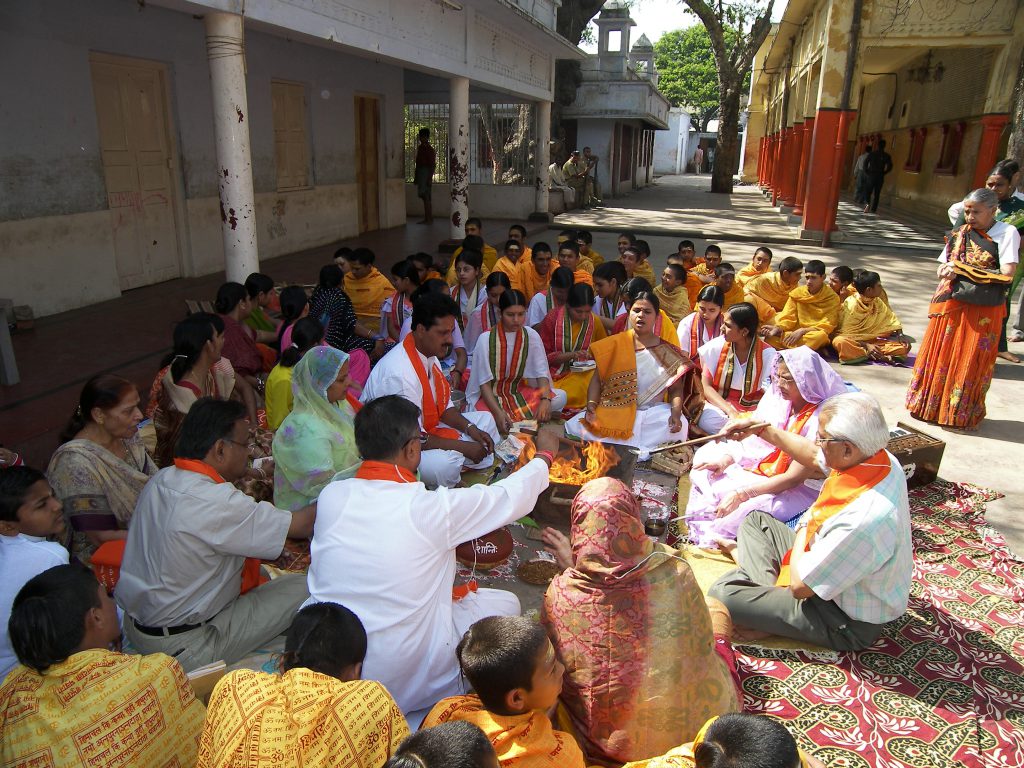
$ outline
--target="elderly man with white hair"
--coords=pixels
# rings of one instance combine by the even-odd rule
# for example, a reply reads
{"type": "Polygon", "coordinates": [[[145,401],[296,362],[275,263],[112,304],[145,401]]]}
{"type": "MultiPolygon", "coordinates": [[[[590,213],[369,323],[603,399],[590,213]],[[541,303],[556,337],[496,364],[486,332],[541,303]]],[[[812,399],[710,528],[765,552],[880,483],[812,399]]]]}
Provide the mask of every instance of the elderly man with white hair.
{"type": "Polygon", "coordinates": [[[912,576],[912,544],[906,482],[900,463],[885,450],[889,432],[877,401],[863,392],[834,396],[822,405],[814,441],[774,427],[751,427],[738,421],[726,426],[738,436],[755,434],[778,447],[806,466],[817,465],[830,472],[813,506],[804,514],[795,532],[764,512],[753,512],[740,527],[735,553],[738,568],[722,576],[708,592],[727,606],[737,627],[796,639],[844,651],[860,650],[875,642],[885,623],[901,617],[907,607],[912,576]]]}

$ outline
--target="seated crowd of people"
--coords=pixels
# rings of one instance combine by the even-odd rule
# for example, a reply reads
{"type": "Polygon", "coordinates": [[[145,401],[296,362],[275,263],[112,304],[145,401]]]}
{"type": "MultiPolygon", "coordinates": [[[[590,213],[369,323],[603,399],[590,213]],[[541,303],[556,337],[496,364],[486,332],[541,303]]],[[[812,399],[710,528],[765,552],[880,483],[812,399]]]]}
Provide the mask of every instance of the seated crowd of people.
{"type": "Polygon", "coordinates": [[[258,275],[219,287],[213,313],[195,312],[180,322],[145,403],[131,381],[108,373],[89,379],[45,474],[23,465],[0,469],[0,719],[3,765],[259,765],[456,766],[816,766],[782,724],[766,716],[745,714],[731,638],[768,633],[845,651],[866,649],[907,607],[912,569],[909,510],[902,469],[885,448],[889,433],[877,401],[848,389],[821,353],[833,349],[840,363],[901,362],[910,350],[876,273],[786,258],[771,272],[772,251],[762,246],[739,271],[711,244],[699,259],[690,240],[681,241],[655,286],[649,243],[623,232],[615,259],[604,260],[587,231],[563,230],[553,247],[514,224],[500,250],[484,244],[480,219],[471,218],[449,264],[419,252],[380,272],[369,248],[339,249],[311,292],[258,275]],[[514,593],[458,582],[455,549],[528,515],[549,485],[549,470],[566,439],[629,446],[641,455],[689,435],[718,436],[695,454],[685,514],[694,543],[730,552],[738,565],[703,594],[685,558],[645,534],[638,498],[624,483],[604,476],[583,486],[571,505],[569,535],[545,528],[542,539],[561,570],[546,591],[539,623],[526,618],[514,593]],[[286,642],[277,673],[237,669],[219,680],[205,707],[186,677],[220,661],[232,666],[283,633],[286,642]],[[465,472],[488,469],[516,424],[536,422],[535,454],[502,479],[466,483],[465,472]],[[280,557],[289,539],[309,539],[309,573],[284,573],[261,566],[280,557]]]}

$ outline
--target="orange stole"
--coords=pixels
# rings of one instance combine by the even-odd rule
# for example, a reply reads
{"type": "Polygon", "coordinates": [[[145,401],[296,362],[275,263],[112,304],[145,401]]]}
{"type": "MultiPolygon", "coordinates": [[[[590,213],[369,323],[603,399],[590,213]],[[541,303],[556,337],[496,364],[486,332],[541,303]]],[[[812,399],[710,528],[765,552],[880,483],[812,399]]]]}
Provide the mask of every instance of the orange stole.
{"type": "MultiPolygon", "coordinates": [[[[781,448],[777,448],[756,466],[755,473],[765,477],[774,477],[786,472],[792,463],[792,457],[783,452],[781,448]]],[[[791,425],[787,427],[786,431],[796,434],[801,434],[808,421],[813,414],[817,406],[813,404],[807,404],[796,416],[791,425]]]]}
{"type": "Polygon", "coordinates": [[[416,476],[409,470],[394,464],[366,459],[358,468],[355,477],[359,479],[376,480],[383,480],[401,483],[416,483],[416,476]]]}
{"type": "Polygon", "coordinates": [[[414,338],[410,333],[402,343],[421,385],[423,396],[421,407],[424,432],[444,439],[459,439],[459,433],[454,429],[439,426],[441,418],[450,399],[451,386],[438,366],[434,365],[434,389],[431,388],[424,365],[416,348],[414,338]]]}
{"type": "MultiPolygon", "coordinates": [[[[259,558],[245,558],[242,568],[240,594],[244,594],[270,580],[262,574],[259,558]]],[[[174,463],[175,467],[187,471],[192,471],[207,476],[216,483],[223,483],[227,481],[210,465],[200,460],[175,458],[174,463]]]]}
{"type": "MultiPolygon", "coordinates": [[[[825,481],[815,504],[811,506],[804,551],[809,550],[811,541],[826,521],[846,508],[866,491],[880,483],[891,472],[891,466],[884,448],[862,463],[848,470],[843,471],[833,470],[825,481]]],[[[776,586],[788,587],[791,583],[790,564],[792,549],[784,555],[776,586]]]]}

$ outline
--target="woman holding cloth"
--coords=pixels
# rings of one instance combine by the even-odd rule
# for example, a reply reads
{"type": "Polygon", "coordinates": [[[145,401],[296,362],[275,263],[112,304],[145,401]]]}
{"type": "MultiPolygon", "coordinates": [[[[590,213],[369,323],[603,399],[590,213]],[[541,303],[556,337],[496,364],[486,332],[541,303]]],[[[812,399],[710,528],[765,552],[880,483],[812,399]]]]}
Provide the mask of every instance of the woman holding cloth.
{"type": "Polygon", "coordinates": [[[944,426],[972,430],[976,429],[986,414],[985,397],[991,382],[1006,310],[1005,295],[999,297],[998,289],[983,283],[1001,279],[1005,280],[1004,295],[1019,260],[1020,236],[1016,228],[995,219],[1000,198],[993,190],[983,188],[972,191],[964,200],[965,224],[953,231],[938,259],[939,285],[929,307],[929,321],[918,354],[906,399],[906,406],[914,418],[944,426]],[[973,280],[959,273],[973,272],[973,280]],[[986,298],[984,292],[994,294],[986,298]]]}

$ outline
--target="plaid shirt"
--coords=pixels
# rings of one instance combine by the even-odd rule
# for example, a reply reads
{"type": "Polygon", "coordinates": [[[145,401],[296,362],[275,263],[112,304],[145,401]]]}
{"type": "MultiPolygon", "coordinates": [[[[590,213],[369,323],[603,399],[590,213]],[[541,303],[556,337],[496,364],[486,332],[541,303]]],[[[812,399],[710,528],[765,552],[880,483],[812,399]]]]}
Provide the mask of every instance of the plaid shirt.
{"type": "Polygon", "coordinates": [[[874,624],[882,624],[900,617],[907,608],[913,569],[913,556],[908,498],[904,473],[898,461],[887,453],[891,466],[888,476],[856,499],[846,508],[826,521],[799,562],[797,570],[802,582],[823,600],[833,600],[850,618],[874,624]]]}

